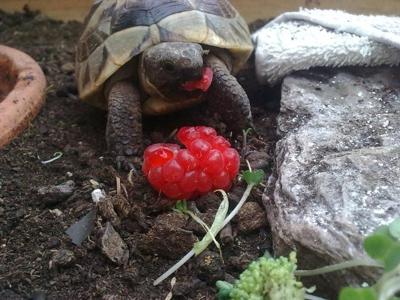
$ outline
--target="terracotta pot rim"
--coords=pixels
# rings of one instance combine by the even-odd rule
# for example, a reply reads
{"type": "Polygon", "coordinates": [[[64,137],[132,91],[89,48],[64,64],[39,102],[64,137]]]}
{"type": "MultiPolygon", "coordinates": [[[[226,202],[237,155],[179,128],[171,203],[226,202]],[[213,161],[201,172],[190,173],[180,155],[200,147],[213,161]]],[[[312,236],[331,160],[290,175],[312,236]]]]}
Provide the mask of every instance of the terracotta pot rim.
{"type": "Polygon", "coordinates": [[[33,118],[37,115],[45,101],[46,85],[46,79],[44,74],[39,65],[28,55],[16,49],[0,45],[0,56],[4,58],[9,64],[8,68],[11,76],[15,76],[15,83],[12,89],[0,103],[0,148],[6,145],[29,125],[33,118]]]}

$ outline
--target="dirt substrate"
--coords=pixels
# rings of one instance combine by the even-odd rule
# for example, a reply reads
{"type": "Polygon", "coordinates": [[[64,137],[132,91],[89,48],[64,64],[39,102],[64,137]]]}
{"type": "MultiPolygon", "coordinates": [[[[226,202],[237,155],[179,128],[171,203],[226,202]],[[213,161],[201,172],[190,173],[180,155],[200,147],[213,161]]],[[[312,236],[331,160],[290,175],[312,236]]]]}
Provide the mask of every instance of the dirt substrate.
{"type": "MultiPolygon", "coordinates": [[[[0,299],[87,299],[91,298],[110,299],[165,299],[170,290],[170,279],[157,288],[151,283],[190,248],[192,241],[204,234],[193,223],[172,211],[168,202],[154,193],[141,176],[133,176],[133,185],[126,180],[127,174],[116,172],[106,150],[105,140],[105,113],[86,105],[78,100],[73,71],[75,45],[82,27],[80,23],[60,23],[28,11],[21,14],[10,15],[0,12],[0,43],[23,50],[39,62],[49,80],[47,102],[39,116],[25,132],[10,145],[0,151],[0,299]],[[99,211],[94,229],[89,239],[80,247],[74,245],[64,231],[94,207],[91,197],[94,181],[98,182],[114,202],[116,198],[116,177],[118,173],[129,195],[128,204],[123,210],[116,205],[116,216],[99,211]],[[99,239],[106,226],[107,221],[111,222],[129,248],[129,260],[120,265],[111,261],[101,250],[99,239]],[[40,187],[61,184],[73,180],[71,191],[61,194],[38,194],[40,187]],[[52,158],[55,152],[62,152],[63,156],[52,163],[42,164],[41,160],[52,158]]],[[[232,280],[252,260],[271,248],[270,235],[261,206],[262,187],[253,192],[250,205],[232,225],[234,239],[226,237],[222,249],[224,260],[223,264],[214,246],[198,258],[193,259],[176,274],[177,283],[173,289],[174,299],[214,299],[216,279],[232,280]]],[[[251,97],[258,136],[251,134],[246,149],[242,149],[242,138],[232,139],[233,145],[248,156],[254,165],[263,168],[269,174],[272,162],[271,157],[275,140],[275,123],[276,109],[270,91],[257,87],[251,67],[249,68],[239,77],[251,97]]],[[[169,136],[173,130],[183,125],[204,124],[214,126],[222,134],[228,136],[226,125],[218,121],[218,115],[205,105],[169,117],[145,120],[145,144],[163,141],[173,141],[169,136]]],[[[211,220],[219,199],[213,195],[207,195],[197,205],[204,220],[211,220]]],[[[244,189],[243,183],[235,183],[230,195],[233,206],[244,189]]]]}

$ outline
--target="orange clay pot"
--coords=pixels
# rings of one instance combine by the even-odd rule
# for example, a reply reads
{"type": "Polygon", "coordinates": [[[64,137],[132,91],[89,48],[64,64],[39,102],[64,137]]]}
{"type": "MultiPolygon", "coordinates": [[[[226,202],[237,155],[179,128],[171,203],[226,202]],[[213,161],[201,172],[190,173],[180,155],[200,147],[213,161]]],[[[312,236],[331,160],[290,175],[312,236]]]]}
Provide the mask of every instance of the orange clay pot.
{"type": "Polygon", "coordinates": [[[7,144],[29,125],[32,119],[37,115],[45,100],[46,79],[39,65],[29,56],[15,49],[0,45],[0,149],[7,144]]]}

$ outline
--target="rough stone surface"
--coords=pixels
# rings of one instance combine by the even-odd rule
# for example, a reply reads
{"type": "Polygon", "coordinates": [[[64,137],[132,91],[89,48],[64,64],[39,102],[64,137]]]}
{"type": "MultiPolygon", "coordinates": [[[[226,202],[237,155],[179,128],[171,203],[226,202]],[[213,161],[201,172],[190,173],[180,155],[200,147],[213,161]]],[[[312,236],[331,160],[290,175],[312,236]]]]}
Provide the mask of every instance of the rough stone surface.
{"type": "Polygon", "coordinates": [[[51,269],[55,267],[67,267],[71,266],[75,263],[76,259],[74,252],[65,249],[61,249],[54,252],[51,260],[49,264],[49,268],[51,269]]]}
{"type": "Polygon", "coordinates": [[[69,180],[64,183],[58,185],[52,186],[48,186],[40,187],[37,192],[40,198],[45,204],[50,205],[54,205],[61,202],[65,200],[72,195],[75,189],[75,182],[71,180],[69,180]]]}
{"type": "Polygon", "coordinates": [[[129,251],[127,245],[113,227],[110,222],[107,222],[103,232],[100,239],[100,243],[102,251],[111,261],[119,265],[124,265],[128,262],[129,256],[129,251]]]}
{"type": "MultiPolygon", "coordinates": [[[[273,197],[263,196],[274,237],[274,246],[277,254],[286,254],[289,248],[297,248],[301,267],[310,268],[362,256],[362,238],[380,225],[389,222],[400,214],[400,68],[360,68],[334,71],[317,70],[298,73],[285,79],[282,88],[281,113],[278,120],[278,129],[282,138],[276,145],[276,175],[269,186],[273,190],[273,197]]],[[[338,289],[341,285],[371,279],[372,275],[364,270],[358,273],[356,269],[353,274],[333,273],[327,276],[326,283],[338,289]]]]}

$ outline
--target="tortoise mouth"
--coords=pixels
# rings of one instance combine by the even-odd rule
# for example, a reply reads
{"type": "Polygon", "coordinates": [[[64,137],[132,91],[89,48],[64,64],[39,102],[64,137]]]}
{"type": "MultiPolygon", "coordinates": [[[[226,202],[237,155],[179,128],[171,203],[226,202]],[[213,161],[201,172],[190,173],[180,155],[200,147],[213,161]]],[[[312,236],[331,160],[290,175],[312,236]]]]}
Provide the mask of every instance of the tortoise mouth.
{"type": "Polygon", "coordinates": [[[190,91],[188,92],[199,90],[203,92],[207,92],[211,85],[213,78],[213,72],[211,68],[209,67],[203,67],[202,72],[201,78],[184,82],[181,86],[185,91],[190,91]]]}
{"type": "Polygon", "coordinates": [[[189,80],[177,80],[173,83],[169,83],[162,86],[157,89],[163,96],[167,102],[180,102],[191,101],[195,99],[198,99],[204,95],[209,89],[212,83],[213,75],[211,68],[207,67],[203,67],[200,76],[190,76],[193,77],[189,80]]]}

